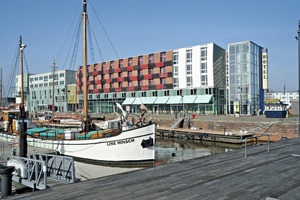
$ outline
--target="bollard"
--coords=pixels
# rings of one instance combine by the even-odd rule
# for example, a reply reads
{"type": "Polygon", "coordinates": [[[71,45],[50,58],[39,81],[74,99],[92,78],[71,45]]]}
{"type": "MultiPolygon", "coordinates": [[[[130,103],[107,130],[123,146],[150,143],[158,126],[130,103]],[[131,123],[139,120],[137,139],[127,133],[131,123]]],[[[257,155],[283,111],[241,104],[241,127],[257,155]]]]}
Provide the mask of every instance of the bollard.
{"type": "Polygon", "coordinates": [[[1,197],[6,197],[12,194],[12,173],[15,169],[15,167],[13,166],[3,166],[0,168],[1,180],[1,197]]]}

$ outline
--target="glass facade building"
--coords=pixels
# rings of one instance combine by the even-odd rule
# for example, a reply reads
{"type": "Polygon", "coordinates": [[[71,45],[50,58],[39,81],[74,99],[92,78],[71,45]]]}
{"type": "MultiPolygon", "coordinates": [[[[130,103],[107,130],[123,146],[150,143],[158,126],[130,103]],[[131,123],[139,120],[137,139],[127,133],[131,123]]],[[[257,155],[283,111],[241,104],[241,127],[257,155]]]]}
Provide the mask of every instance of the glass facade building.
{"type": "Polygon", "coordinates": [[[263,110],[263,105],[264,93],[262,85],[262,52],[263,48],[254,43],[250,41],[246,41],[237,43],[229,44],[228,49],[228,77],[229,81],[228,94],[228,106],[229,114],[233,114],[254,115],[263,110]]]}

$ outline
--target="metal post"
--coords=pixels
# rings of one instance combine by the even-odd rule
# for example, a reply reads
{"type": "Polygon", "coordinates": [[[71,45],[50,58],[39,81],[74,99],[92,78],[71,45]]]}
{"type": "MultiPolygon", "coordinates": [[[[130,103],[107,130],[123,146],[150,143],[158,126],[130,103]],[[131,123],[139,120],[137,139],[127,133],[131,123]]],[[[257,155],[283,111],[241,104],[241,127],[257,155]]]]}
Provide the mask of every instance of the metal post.
{"type": "Polygon", "coordinates": [[[245,138],[245,159],[247,156],[247,138],[245,138]]]}
{"type": "Polygon", "coordinates": [[[270,150],[270,134],[268,132],[268,153],[270,150]]]}
{"type": "Polygon", "coordinates": [[[182,107],[183,117],[185,117],[184,108],[183,98],[183,94],[181,95],[182,99],[182,107]]]}
{"type": "MultiPolygon", "coordinates": [[[[298,41],[298,95],[300,92],[300,20],[298,20],[298,29],[297,34],[298,32],[298,37],[296,38],[298,41]]],[[[299,113],[299,115],[298,128],[298,133],[300,136],[300,114],[299,113]]],[[[300,100],[298,100],[298,106],[299,112],[300,113],[300,104],[300,100]]]]}

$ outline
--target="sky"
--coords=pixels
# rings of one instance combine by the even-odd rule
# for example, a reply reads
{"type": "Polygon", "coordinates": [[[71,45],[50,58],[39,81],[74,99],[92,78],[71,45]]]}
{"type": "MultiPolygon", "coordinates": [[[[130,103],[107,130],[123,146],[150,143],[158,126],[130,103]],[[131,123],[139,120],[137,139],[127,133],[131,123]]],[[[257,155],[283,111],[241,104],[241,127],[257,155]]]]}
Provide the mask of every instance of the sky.
{"type": "MultiPolygon", "coordinates": [[[[285,86],[286,91],[298,91],[298,43],[295,38],[298,34],[298,20],[300,20],[300,0],[253,0],[249,1],[233,0],[160,0],[87,0],[89,19],[92,28],[91,34],[94,39],[93,46],[94,53],[89,56],[88,63],[106,61],[186,47],[209,43],[214,43],[227,50],[228,44],[238,42],[250,40],[263,47],[268,48],[269,74],[269,90],[282,92],[285,86]]],[[[24,42],[27,46],[24,51],[25,57],[24,73],[45,73],[50,72],[53,61],[55,59],[57,70],[68,69],[76,70],[78,66],[82,64],[81,43],[80,41],[75,61],[71,55],[74,49],[76,28],[81,16],[82,0],[2,0],[0,7],[0,66],[3,70],[4,84],[10,77],[12,69],[19,68],[16,64],[20,34],[24,42]]]]}

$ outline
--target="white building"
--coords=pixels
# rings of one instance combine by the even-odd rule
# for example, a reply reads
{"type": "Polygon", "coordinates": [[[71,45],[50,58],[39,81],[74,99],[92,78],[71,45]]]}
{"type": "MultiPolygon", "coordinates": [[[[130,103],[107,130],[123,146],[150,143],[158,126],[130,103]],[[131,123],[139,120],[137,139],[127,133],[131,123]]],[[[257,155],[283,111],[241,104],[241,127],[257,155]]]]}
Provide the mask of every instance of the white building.
{"type": "MultiPolygon", "coordinates": [[[[24,80],[25,102],[24,101],[25,107],[25,111],[34,112],[42,112],[52,109],[53,86],[52,88],[53,80],[53,72],[49,72],[47,73],[37,74],[25,76],[24,80]]],[[[55,111],[66,112],[68,107],[67,96],[68,96],[67,85],[76,83],[76,71],[70,70],[61,70],[54,72],[54,103],[55,111]]],[[[16,78],[17,79],[16,86],[16,94],[19,94],[21,90],[21,78],[19,74],[16,78]]],[[[21,95],[16,95],[16,103],[21,103],[21,95]]]]}

